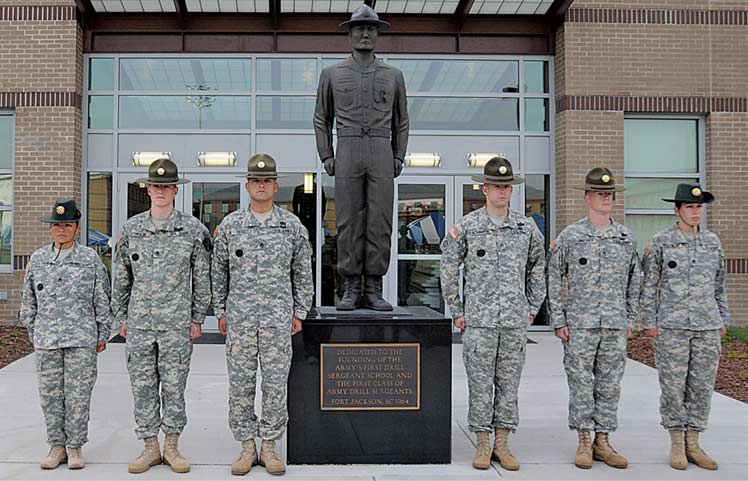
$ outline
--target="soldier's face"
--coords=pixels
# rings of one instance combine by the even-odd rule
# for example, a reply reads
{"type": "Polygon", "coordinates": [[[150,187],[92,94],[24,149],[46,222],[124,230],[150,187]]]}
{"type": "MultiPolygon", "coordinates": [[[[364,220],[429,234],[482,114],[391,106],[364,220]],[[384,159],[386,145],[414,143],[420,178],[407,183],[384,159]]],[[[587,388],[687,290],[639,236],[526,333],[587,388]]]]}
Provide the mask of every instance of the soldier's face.
{"type": "Polygon", "coordinates": [[[491,204],[492,207],[499,209],[507,208],[513,191],[513,185],[506,185],[484,184],[482,188],[484,194],[486,198],[487,203],[491,204]]]}
{"type": "Polygon", "coordinates": [[[273,199],[274,195],[278,190],[278,185],[275,179],[249,179],[246,184],[246,189],[250,196],[250,201],[263,202],[273,199]]]}
{"type": "Polygon", "coordinates": [[[379,31],[377,26],[375,25],[362,24],[353,26],[350,30],[349,36],[351,43],[353,49],[358,50],[370,51],[374,49],[377,41],[379,31]]]}
{"type": "Polygon", "coordinates": [[[173,206],[174,200],[179,188],[175,185],[156,185],[148,184],[147,189],[148,194],[151,199],[152,206],[161,207],[173,206]]]}
{"type": "Polygon", "coordinates": [[[683,203],[680,208],[675,207],[675,214],[684,221],[688,224],[692,226],[698,225],[701,221],[703,214],[703,204],[699,203],[683,203]]]}
{"type": "Polygon", "coordinates": [[[72,241],[79,230],[79,224],[76,222],[59,222],[50,224],[50,230],[52,239],[57,243],[63,245],[72,242],[72,241]]]}
{"type": "Polygon", "coordinates": [[[613,207],[613,192],[587,192],[584,198],[587,205],[590,209],[597,213],[604,214],[610,214],[613,207]]]}

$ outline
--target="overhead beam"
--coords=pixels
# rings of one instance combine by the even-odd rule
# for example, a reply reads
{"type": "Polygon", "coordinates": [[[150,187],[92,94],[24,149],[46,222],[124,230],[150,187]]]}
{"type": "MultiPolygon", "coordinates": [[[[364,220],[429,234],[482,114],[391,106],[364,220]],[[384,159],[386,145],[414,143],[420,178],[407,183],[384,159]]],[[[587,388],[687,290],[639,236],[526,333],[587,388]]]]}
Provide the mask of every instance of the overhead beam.
{"type": "Polygon", "coordinates": [[[373,9],[374,9],[376,4],[376,0],[364,0],[364,3],[373,9]]]}
{"type": "Polygon", "coordinates": [[[84,30],[89,23],[92,16],[96,13],[94,8],[90,0],[76,0],[77,9],[80,15],[79,16],[82,27],[84,30]]]}
{"type": "Polygon", "coordinates": [[[454,13],[454,17],[458,30],[461,30],[464,23],[475,1],[476,0],[460,0],[458,4],[454,13]]]}
{"type": "Polygon", "coordinates": [[[281,10],[281,0],[269,0],[269,12],[271,19],[272,25],[275,30],[280,22],[281,10]]]}
{"type": "Polygon", "coordinates": [[[556,25],[563,23],[564,16],[570,7],[574,0],[554,0],[553,4],[550,7],[546,14],[552,21],[556,25]]]}
{"type": "Polygon", "coordinates": [[[185,25],[186,21],[186,17],[188,12],[186,4],[186,0],[174,0],[178,20],[178,24],[181,28],[185,25]]]}

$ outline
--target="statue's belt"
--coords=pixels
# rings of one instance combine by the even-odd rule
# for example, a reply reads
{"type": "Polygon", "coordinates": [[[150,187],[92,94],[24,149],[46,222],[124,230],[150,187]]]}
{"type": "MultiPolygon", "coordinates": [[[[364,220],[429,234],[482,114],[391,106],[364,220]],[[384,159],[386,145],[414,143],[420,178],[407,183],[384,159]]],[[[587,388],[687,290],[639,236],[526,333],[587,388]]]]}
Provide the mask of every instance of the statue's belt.
{"type": "Polygon", "coordinates": [[[389,138],[391,133],[391,129],[379,128],[373,128],[365,127],[361,128],[347,127],[337,128],[337,137],[362,137],[366,136],[373,137],[382,137],[389,138]]]}

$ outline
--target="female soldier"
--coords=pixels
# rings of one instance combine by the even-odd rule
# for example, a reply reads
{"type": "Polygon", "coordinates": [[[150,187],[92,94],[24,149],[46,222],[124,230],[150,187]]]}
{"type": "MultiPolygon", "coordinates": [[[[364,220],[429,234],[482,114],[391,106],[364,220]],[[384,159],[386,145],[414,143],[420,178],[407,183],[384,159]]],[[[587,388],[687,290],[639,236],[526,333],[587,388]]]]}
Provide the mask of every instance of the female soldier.
{"type": "Polygon", "coordinates": [[[97,352],[102,352],[106,347],[112,319],[110,308],[110,284],[108,272],[95,251],[74,241],[74,237],[79,231],[80,212],[73,199],[57,199],[51,215],[42,217],[40,221],[50,224],[52,244],[39,249],[32,254],[24,280],[19,318],[27,329],[35,350],[41,404],[45,419],[50,452],[40,463],[42,469],[53,469],[67,461],[69,469],[79,469],[85,466],[81,448],[87,438],[91,393],[97,376],[97,352]]]}
{"type": "Polygon", "coordinates": [[[671,434],[670,464],[673,468],[683,470],[691,462],[704,469],[717,470],[718,464],[699,447],[699,434],[706,429],[721,350],[721,338],[730,322],[725,283],[725,260],[719,239],[715,234],[699,227],[705,205],[714,202],[714,196],[696,184],[678,184],[674,199],[662,199],[675,204],[676,224],[655,234],[651,247],[645,248],[644,264],[644,284],[642,292],[642,311],[644,334],[654,339],[655,355],[661,389],[660,410],[663,425],[671,434]]]}

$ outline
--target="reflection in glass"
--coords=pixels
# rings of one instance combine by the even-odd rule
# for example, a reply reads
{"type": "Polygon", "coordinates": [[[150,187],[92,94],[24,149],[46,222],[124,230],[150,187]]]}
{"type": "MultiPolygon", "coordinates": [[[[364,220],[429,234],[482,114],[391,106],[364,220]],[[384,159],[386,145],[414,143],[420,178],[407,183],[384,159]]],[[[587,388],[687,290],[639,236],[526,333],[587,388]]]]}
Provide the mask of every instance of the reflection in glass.
{"type": "Polygon", "coordinates": [[[211,182],[195,182],[192,186],[192,215],[197,218],[207,227],[209,232],[215,237],[215,230],[224,218],[230,213],[240,208],[240,184],[236,182],[225,183],[211,182]]]}
{"type": "Polygon", "coordinates": [[[440,244],[445,232],[445,186],[438,184],[427,184],[423,185],[411,184],[398,184],[398,216],[397,220],[398,236],[398,254],[441,254],[440,244]]]}
{"type": "Polygon", "coordinates": [[[120,96],[119,115],[119,128],[126,129],[250,129],[250,98],[238,96],[214,96],[201,94],[185,96],[120,96]]]}
{"type": "Polygon", "coordinates": [[[462,187],[463,198],[462,213],[463,216],[473,211],[485,206],[486,200],[481,188],[481,184],[476,183],[474,184],[464,184],[462,187]]]}
{"type": "Polygon", "coordinates": [[[150,198],[147,193],[146,185],[134,182],[128,182],[127,207],[127,217],[128,219],[140,213],[147,211],[150,207],[150,198]]]}
{"type": "Polygon", "coordinates": [[[13,215],[11,210],[0,210],[0,265],[11,265],[12,263],[11,249],[12,237],[12,217],[13,215]]]}
{"type": "Polygon", "coordinates": [[[337,273],[337,235],[335,205],[335,190],[334,179],[324,173],[321,178],[324,201],[322,208],[322,220],[323,242],[321,250],[321,273],[320,306],[334,306],[339,301],[343,286],[342,279],[337,273]]]}
{"type": "Polygon", "coordinates": [[[89,90],[110,91],[114,90],[114,60],[111,58],[91,58],[89,65],[89,90]]]}
{"type": "Polygon", "coordinates": [[[463,98],[409,97],[409,104],[410,130],[440,130],[463,131],[518,131],[519,125],[518,98],[463,98]]]}
{"type": "Polygon", "coordinates": [[[541,98],[525,98],[525,131],[549,131],[549,99],[541,98]]]}
{"type": "Polygon", "coordinates": [[[678,172],[687,173],[698,172],[698,146],[697,119],[639,119],[631,118],[624,120],[624,151],[625,171],[630,172],[659,172],[663,173],[678,172]]]}
{"type": "Polygon", "coordinates": [[[11,115],[4,115],[0,114],[0,169],[12,169],[13,165],[14,149],[14,117],[11,115]]]}
{"type": "Polygon", "coordinates": [[[631,229],[637,243],[637,248],[640,255],[643,253],[643,249],[646,244],[651,243],[653,237],[655,233],[672,225],[676,222],[677,218],[673,215],[625,214],[624,224],[631,229]]]}
{"type": "Polygon", "coordinates": [[[257,60],[257,91],[312,91],[316,90],[317,78],[317,72],[316,59],[273,59],[261,58],[257,60]]]}
{"type": "Polygon", "coordinates": [[[110,269],[113,243],[112,239],[112,173],[89,172],[87,187],[88,196],[87,201],[87,246],[96,250],[103,263],[110,269]]]}
{"type": "Polygon", "coordinates": [[[525,74],[524,78],[525,86],[525,92],[530,93],[549,93],[548,61],[534,61],[526,60],[524,63],[525,74]]]}
{"type": "Polygon", "coordinates": [[[626,177],[625,182],[626,191],[625,194],[625,209],[661,209],[672,210],[674,204],[661,200],[664,198],[672,198],[679,183],[691,183],[698,182],[698,179],[692,178],[678,178],[674,179],[662,178],[638,178],[626,177]]]}
{"type": "Polygon", "coordinates": [[[206,89],[227,92],[249,91],[251,87],[250,72],[250,60],[233,58],[198,59],[180,58],[149,58],[145,59],[129,58],[122,58],[120,62],[120,90],[155,91],[179,91],[199,89],[206,89]]]}
{"type": "Polygon", "coordinates": [[[88,128],[93,129],[113,129],[113,96],[89,96],[88,113],[88,128]]]}
{"type": "Polygon", "coordinates": [[[12,174],[0,174],[0,206],[11,206],[13,202],[13,191],[12,174]]]}
{"type": "Polygon", "coordinates": [[[398,260],[398,306],[425,306],[440,312],[444,313],[445,309],[441,289],[440,279],[439,260],[398,260]]]}
{"type": "Polygon", "coordinates": [[[546,249],[548,247],[550,240],[550,175],[543,175],[529,174],[525,176],[525,216],[532,218],[536,224],[539,230],[544,236],[546,249]]]}
{"type": "Polygon", "coordinates": [[[313,118],[315,106],[315,97],[286,97],[274,96],[272,97],[258,96],[256,100],[257,117],[256,126],[259,129],[300,129],[311,130],[313,127],[311,119],[313,118]]]}
{"type": "Polygon", "coordinates": [[[487,93],[518,92],[518,61],[465,60],[389,59],[388,63],[402,70],[406,83],[406,88],[410,92],[458,93],[487,93]]]}

